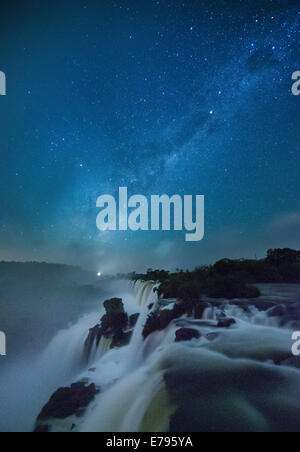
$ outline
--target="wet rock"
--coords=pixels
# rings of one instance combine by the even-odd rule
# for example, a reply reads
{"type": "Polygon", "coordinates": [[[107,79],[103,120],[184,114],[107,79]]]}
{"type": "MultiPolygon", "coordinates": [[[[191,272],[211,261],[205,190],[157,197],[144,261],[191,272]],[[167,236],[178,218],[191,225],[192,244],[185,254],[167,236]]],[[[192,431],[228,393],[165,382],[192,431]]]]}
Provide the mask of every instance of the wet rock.
{"type": "Polygon", "coordinates": [[[145,340],[150,334],[156,331],[159,331],[167,328],[172,321],[177,319],[186,313],[186,305],[183,303],[177,303],[173,309],[163,309],[163,310],[150,313],[148,317],[143,331],[143,336],[145,340]]]}
{"type": "Polygon", "coordinates": [[[201,319],[203,318],[203,314],[206,309],[212,307],[212,304],[207,302],[199,302],[195,305],[194,310],[194,317],[197,319],[201,319]]]}
{"type": "Polygon", "coordinates": [[[230,319],[224,318],[226,319],[220,319],[217,325],[218,328],[228,328],[235,324],[236,324],[236,322],[235,320],[231,318],[230,319]]]}
{"type": "Polygon", "coordinates": [[[94,400],[95,396],[99,391],[93,383],[88,386],[82,382],[71,384],[71,387],[64,387],[57,390],[52,396],[49,401],[44,407],[38,417],[38,421],[45,421],[53,418],[58,419],[64,419],[73,415],[80,416],[88,405],[94,400]]]}
{"type": "Polygon", "coordinates": [[[113,314],[116,313],[124,313],[124,307],[122,299],[118,298],[111,298],[113,299],[106,300],[104,303],[104,307],[106,311],[107,315],[113,314]]]}
{"type": "Polygon", "coordinates": [[[130,339],[131,334],[126,331],[129,325],[129,319],[127,313],[125,313],[124,306],[121,298],[114,298],[104,302],[106,313],[100,320],[100,324],[90,329],[89,334],[85,342],[85,354],[88,360],[94,343],[97,348],[102,337],[112,340],[112,347],[127,345],[130,339]]]}
{"type": "Polygon", "coordinates": [[[126,331],[128,332],[121,331],[120,332],[114,335],[112,341],[112,347],[122,347],[128,345],[130,341],[132,335],[132,331],[126,331]]]}
{"type": "Polygon", "coordinates": [[[104,302],[104,306],[107,313],[102,317],[101,322],[101,333],[107,337],[111,337],[111,335],[117,334],[122,330],[126,328],[128,324],[128,316],[125,312],[123,303],[121,299],[117,298],[113,298],[104,302]]]}
{"type": "Polygon", "coordinates": [[[188,328],[182,328],[176,331],[176,337],[175,342],[189,341],[195,338],[198,339],[202,336],[201,335],[200,332],[194,329],[188,328]]]}
{"type": "Polygon", "coordinates": [[[147,320],[143,330],[143,336],[145,340],[150,334],[151,334],[156,331],[160,330],[160,317],[158,312],[152,312],[147,318],[147,320]]]}
{"type": "Polygon", "coordinates": [[[160,311],[160,329],[164,329],[168,327],[169,325],[174,319],[176,315],[173,310],[167,309],[163,309],[165,310],[160,311]]]}
{"type": "Polygon", "coordinates": [[[188,314],[192,312],[193,308],[191,305],[183,302],[178,302],[180,303],[176,303],[173,309],[174,317],[174,319],[178,319],[179,318],[185,314],[188,314]]]}
{"type": "Polygon", "coordinates": [[[115,335],[117,335],[121,331],[127,328],[128,324],[128,316],[126,313],[116,312],[115,313],[107,314],[102,317],[101,322],[101,335],[103,335],[107,338],[111,338],[115,335]]]}
{"type": "Polygon", "coordinates": [[[132,315],[129,317],[129,327],[132,328],[136,325],[137,322],[140,315],[141,314],[137,313],[132,315]]]}

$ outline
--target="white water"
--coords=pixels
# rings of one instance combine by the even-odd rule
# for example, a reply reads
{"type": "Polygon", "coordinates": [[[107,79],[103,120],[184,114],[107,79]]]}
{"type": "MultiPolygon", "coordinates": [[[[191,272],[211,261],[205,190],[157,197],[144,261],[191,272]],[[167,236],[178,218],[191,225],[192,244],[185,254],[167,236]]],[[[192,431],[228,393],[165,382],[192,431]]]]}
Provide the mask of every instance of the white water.
{"type": "MultiPolygon", "coordinates": [[[[96,312],[81,318],[77,324],[64,331],[58,333],[40,358],[35,370],[40,375],[52,374],[50,383],[47,376],[40,384],[41,393],[38,397],[29,429],[33,427],[33,420],[54,390],[61,386],[82,380],[95,383],[101,391],[87,409],[82,419],[73,417],[62,421],[54,420],[50,422],[53,431],[71,431],[72,425],[76,424],[75,432],[109,432],[168,431],[170,417],[177,408],[167,392],[164,377],[167,373],[192,375],[199,372],[199,386],[190,403],[194,403],[198,418],[203,430],[211,429],[211,425],[230,430],[235,422],[242,429],[261,431],[285,428],[286,421],[294,428],[294,423],[300,426],[300,373],[298,369],[274,365],[278,358],[291,354],[291,330],[279,327],[279,319],[270,317],[253,306],[246,312],[238,306],[227,304],[224,310],[226,316],[236,319],[236,324],[228,329],[216,329],[216,321],[220,313],[217,308],[207,308],[199,321],[185,316],[171,323],[165,330],[155,332],[144,341],[142,334],[147,315],[158,306],[157,295],[153,292],[154,284],[149,282],[145,283],[138,281],[133,288],[117,294],[123,299],[126,312],[130,315],[136,313],[140,315],[129,344],[124,347],[111,349],[111,342],[102,338],[98,347],[93,349],[88,365],[84,360],[84,342],[91,327],[98,323],[103,312],[96,312]],[[201,332],[201,338],[182,343],[174,343],[175,333],[180,327],[191,327],[201,332]],[[237,383],[239,374],[247,384],[237,383]],[[275,420],[273,410],[282,413],[275,420]],[[215,386],[209,382],[216,381],[215,386]]],[[[184,376],[177,390],[184,390],[186,380],[184,376]]],[[[272,300],[277,295],[272,293],[272,300]]],[[[32,388],[32,395],[37,388],[32,388]]]]}

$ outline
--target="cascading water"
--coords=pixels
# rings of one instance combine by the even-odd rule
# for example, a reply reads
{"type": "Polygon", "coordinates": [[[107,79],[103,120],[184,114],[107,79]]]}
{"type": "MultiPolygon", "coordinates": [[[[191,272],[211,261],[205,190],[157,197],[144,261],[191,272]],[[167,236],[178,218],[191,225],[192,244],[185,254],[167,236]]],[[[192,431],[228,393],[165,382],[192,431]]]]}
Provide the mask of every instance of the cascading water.
{"type": "MultiPolygon", "coordinates": [[[[114,346],[112,339],[102,336],[98,343],[94,341],[88,364],[84,359],[84,345],[89,329],[99,321],[99,312],[84,317],[75,325],[57,335],[43,355],[43,362],[54,359],[54,350],[63,350],[64,356],[62,366],[66,365],[68,369],[61,379],[61,384],[70,384],[79,381],[97,385],[99,392],[81,417],[73,416],[63,420],[51,419],[47,421],[53,431],[100,432],[176,431],[181,428],[185,431],[196,429],[203,431],[210,430],[213,424],[216,429],[233,430],[237,425],[239,430],[284,430],[286,419],[291,429],[300,427],[300,371],[294,367],[287,367],[291,354],[291,331],[289,323],[280,327],[282,319],[268,309],[262,311],[257,308],[257,304],[249,300],[246,304],[239,300],[219,302],[205,308],[200,319],[186,314],[173,320],[164,328],[156,330],[144,340],[143,331],[149,314],[172,308],[175,300],[161,302],[154,291],[155,283],[138,281],[132,287],[134,295],[127,290],[122,297],[125,310],[129,315],[139,315],[136,325],[129,330],[131,337],[127,345],[114,346]],[[176,332],[183,328],[199,332],[196,339],[175,343],[176,332]],[[217,326],[218,321],[230,318],[235,322],[230,328],[217,326]],[[275,405],[281,414],[277,419],[272,410],[275,405]],[[225,417],[221,414],[224,410],[230,414],[225,417]]],[[[277,303],[283,299],[278,297],[277,303]]]]}
{"type": "Polygon", "coordinates": [[[158,301],[158,298],[154,290],[156,286],[153,282],[148,282],[138,281],[134,284],[134,288],[136,295],[137,302],[140,307],[140,314],[129,345],[128,350],[128,362],[127,369],[133,369],[137,365],[141,357],[142,348],[143,340],[142,332],[147,319],[148,314],[155,309],[158,301]]]}
{"type": "MultiPolygon", "coordinates": [[[[144,417],[152,401],[154,394],[162,390],[163,386],[163,372],[156,369],[156,365],[147,367],[147,361],[143,362],[143,350],[144,346],[142,332],[149,313],[156,308],[158,300],[156,293],[154,292],[155,284],[151,282],[136,281],[133,288],[136,295],[136,304],[135,309],[140,314],[132,334],[129,344],[121,348],[110,349],[109,339],[101,338],[98,346],[93,349],[89,362],[92,368],[78,376],[78,380],[85,381],[92,379],[101,389],[101,393],[97,398],[96,405],[89,411],[81,422],[77,422],[77,431],[138,431],[142,425],[144,417]],[[143,388],[138,397],[137,392],[138,388],[143,388]]],[[[55,430],[60,431],[66,427],[66,422],[55,421],[55,430]]],[[[73,424],[73,417],[69,422],[73,424]]]]}

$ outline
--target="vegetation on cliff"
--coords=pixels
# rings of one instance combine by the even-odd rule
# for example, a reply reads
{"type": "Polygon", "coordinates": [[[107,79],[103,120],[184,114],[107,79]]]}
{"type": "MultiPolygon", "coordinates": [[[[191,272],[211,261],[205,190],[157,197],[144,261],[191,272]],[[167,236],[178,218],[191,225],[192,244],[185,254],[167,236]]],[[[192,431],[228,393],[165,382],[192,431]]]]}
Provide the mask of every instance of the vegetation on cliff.
{"type": "Polygon", "coordinates": [[[269,250],[265,259],[255,260],[236,260],[224,259],[211,266],[201,266],[192,271],[177,270],[174,274],[163,270],[155,270],[149,269],[146,274],[140,275],[135,275],[134,279],[158,281],[160,284],[157,290],[159,295],[165,298],[174,298],[185,301],[199,300],[203,296],[207,296],[211,298],[225,298],[231,300],[237,298],[257,298],[260,294],[258,289],[253,285],[259,283],[300,283],[300,251],[288,249],[276,249],[269,250]]]}

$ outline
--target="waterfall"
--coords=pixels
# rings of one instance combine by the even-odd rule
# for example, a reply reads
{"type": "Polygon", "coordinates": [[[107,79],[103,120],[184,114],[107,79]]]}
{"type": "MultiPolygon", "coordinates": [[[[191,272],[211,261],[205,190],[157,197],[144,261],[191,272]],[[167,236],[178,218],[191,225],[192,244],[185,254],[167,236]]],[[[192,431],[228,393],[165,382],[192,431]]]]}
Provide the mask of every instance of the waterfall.
{"type": "Polygon", "coordinates": [[[154,282],[148,281],[147,282],[141,281],[137,281],[134,287],[137,302],[140,307],[140,315],[137,323],[133,332],[132,338],[128,350],[128,368],[132,368],[137,365],[141,358],[143,339],[142,333],[148,316],[150,312],[154,310],[157,304],[158,300],[157,294],[154,291],[156,286],[154,282]]]}
{"type": "Polygon", "coordinates": [[[102,337],[101,338],[99,344],[95,351],[95,356],[93,357],[93,361],[96,361],[102,358],[102,356],[110,350],[112,345],[112,340],[108,338],[102,337]]]}
{"type": "Polygon", "coordinates": [[[198,421],[201,430],[206,431],[208,419],[213,426],[230,430],[237,425],[242,429],[266,430],[277,423],[284,425],[284,418],[298,413],[295,422],[300,426],[300,378],[298,370],[277,364],[291,357],[291,329],[280,326],[280,317],[273,316],[267,311],[261,311],[249,301],[246,308],[243,300],[225,301],[220,304],[215,303],[205,308],[201,320],[185,315],[171,322],[166,328],[154,332],[144,339],[143,330],[149,314],[157,310],[168,309],[167,302],[159,303],[154,282],[135,281],[119,296],[123,298],[124,309],[128,315],[139,314],[136,324],[129,327],[130,339],[126,346],[113,346],[111,339],[102,336],[97,344],[93,342],[88,363],[83,360],[84,346],[89,329],[99,322],[99,313],[93,313],[81,318],[77,324],[57,334],[43,355],[43,361],[59,362],[58,368],[68,367],[61,384],[81,381],[95,384],[100,391],[80,419],[73,416],[62,421],[56,420],[51,423],[52,431],[101,432],[167,432],[170,428],[170,420],[173,416],[189,428],[189,416],[184,415],[187,405],[192,411],[191,422],[198,421]],[[200,339],[175,343],[176,331],[181,328],[191,328],[198,331],[200,339]],[[234,319],[235,323],[229,328],[217,328],[218,320],[224,317],[234,319]],[[276,403],[283,414],[280,419],[273,419],[271,407],[276,403]],[[220,414],[225,406],[230,415],[225,417],[220,414]],[[266,395],[266,389],[270,396],[261,404],[262,394],[266,395]],[[60,353],[59,361],[54,354],[60,353]],[[222,391],[218,390],[222,381],[222,391]]]}
{"type": "Polygon", "coordinates": [[[156,303],[157,299],[153,291],[155,287],[155,283],[151,281],[145,281],[137,280],[134,285],[134,289],[136,293],[136,299],[138,304],[142,307],[148,306],[154,303],[156,303]]]}

